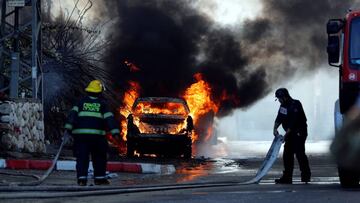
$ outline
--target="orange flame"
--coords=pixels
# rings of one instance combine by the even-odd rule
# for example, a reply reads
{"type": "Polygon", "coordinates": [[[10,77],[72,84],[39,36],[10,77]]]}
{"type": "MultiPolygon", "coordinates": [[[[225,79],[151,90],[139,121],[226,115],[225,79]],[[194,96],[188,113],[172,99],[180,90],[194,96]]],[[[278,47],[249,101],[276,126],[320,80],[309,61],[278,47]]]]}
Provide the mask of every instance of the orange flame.
{"type": "Polygon", "coordinates": [[[138,127],[141,133],[162,133],[177,134],[181,132],[185,129],[187,123],[183,122],[174,124],[168,124],[161,127],[154,128],[150,125],[140,121],[140,117],[143,115],[149,115],[154,114],[163,115],[167,115],[175,118],[178,117],[182,118],[188,113],[186,109],[183,104],[179,103],[171,102],[161,103],[143,102],[139,102],[133,112],[135,125],[138,127]]]}
{"type": "MultiPolygon", "coordinates": [[[[197,81],[187,88],[183,96],[189,107],[191,116],[192,116],[195,128],[198,124],[204,122],[200,120],[210,113],[217,114],[220,105],[213,101],[211,97],[212,90],[209,84],[202,77],[201,73],[198,73],[193,76],[197,81]]],[[[133,113],[134,115],[134,124],[139,128],[140,132],[148,132],[155,131],[153,132],[165,131],[171,134],[177,134],[186,127],[186,123],[174,125],[168,125],[162,129],[153,129],[140,121],[139,115],[146,114],[166,114],[174,116],[183,116],[187,114],[186,110],[181,108],[181,106],[172,106],[178,104],[169,102],[164,104],[151,106],[153,104],[144,102],[145,103],[139,103],[133,113]]],[[[121,135],[124,141],[126,141],[127,122],[127,118],[132,111],[132,107],[135,101],[139,96],[140,86],[137,82],[129,81],[130,88],[124,93],[123,100],[123,105],[119,108],[120,114],[124,117],[121,121],[121,135]]],[[[213,129],[211,124],[204,127],[207,129],[200,129],[201,133],[205,133],[201,137],[201,141],[208,141],[211,137],[213,129]]],[[[196,131],[192,133],[192,142],[199,140],[199,132],[196,131]]],[[[223,92],[222,99],[226,99],[232,97],[223,92]]]]}
{"type": "MultiPolygon", "coordinates": [[[[194,76],[197,81],[197,82],[193,84],[185,91],[184,98],[187,102],[191,112],[190,113],[193,118],[194,122],[194,124],[196,127],[199,120],[199,118],[200,118],[209,112],[213,111],[216,115],[219,109],[217,105],[211,100],[211,88],[209,84],[205,81],[204,81],[202,76],[200,72],[194,75],[194,76]]],[[[205,140],[208,140],[211,135],[212,130],[211,126],[210,129],[207,129],[205,140]]],[[[199,139],[199,134],[198,136],[195,132],[193,135],[193,140],[195,141],[199,139]]]]}
{"type": "Polygon", "coordinates": [[[186,111],[185,107],[181,104],[177,103],[173,103],[169,102],[170,103],[164,103],[158,106],[154,106],[150,103],[142,102],[137,105],[135,111],[134,109],[134,114],[144,114],[142,113],[151,114],[158,114],[177,115],[186,115],[187,112],[186,111]]]}
{"type": "Polygon", "coordinates": [[[140,86],[137,82],[131,81],[129,81],[130,89],[124,93],[123,105],[124,106],[120,107],[120,114],[126,118],[121,121],[121,135],[124,141],[126,141],[127,119],[126,121],[126,119],[129,115],[131,113],[131,109],[133,104],[138,96],[139,96],[140,86]]]}

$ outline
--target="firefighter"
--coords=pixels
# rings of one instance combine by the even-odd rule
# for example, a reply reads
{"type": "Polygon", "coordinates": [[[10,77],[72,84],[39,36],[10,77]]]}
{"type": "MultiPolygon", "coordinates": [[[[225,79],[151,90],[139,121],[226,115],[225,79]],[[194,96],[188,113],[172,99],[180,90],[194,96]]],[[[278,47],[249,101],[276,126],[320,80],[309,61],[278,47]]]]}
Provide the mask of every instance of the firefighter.
{"type": "Polygon", "coordinates": [[[279,134],[277,129],[281,124],[286,133],[285,133],[284,137],[285,143],[284,147],[283,156],[284,169],[283,174],[281,178],[275,180],[275,183],[280,184],[292,184],[292,179],[294,164],[294,154],[296,155],[299,165],[301,173],[301,181],[306,183],[310,181],[311,173],[307,156],[305,153],[305,143],[307,136],[307,121],[301,102],[292,98],[286,88],[280,88],[276,90],[275,95],[281,104],[275,121],[273,131],[275,137],[279,134]]]}
{"type": "Polygon", "coordinates": [[[106,177],[107,153],[108,144],[105,136],[106,130],[110,131],[115,140],[120,140],[120,132],[116,121],[113,114],[109,110],[104,100],[100,98],[104,88],[102,84],[99,80],[92,80],[86,88],[87,96],[80,100],[70,111],[65,127],[66,130],[73,135],[74,141],[74,154],[76,158],[77,184],[81,186],[87,185],[87,179],[89,163],[89,155],[91,155],[94,169],[94,185],[106,185],[110,184],[106,177]]]}

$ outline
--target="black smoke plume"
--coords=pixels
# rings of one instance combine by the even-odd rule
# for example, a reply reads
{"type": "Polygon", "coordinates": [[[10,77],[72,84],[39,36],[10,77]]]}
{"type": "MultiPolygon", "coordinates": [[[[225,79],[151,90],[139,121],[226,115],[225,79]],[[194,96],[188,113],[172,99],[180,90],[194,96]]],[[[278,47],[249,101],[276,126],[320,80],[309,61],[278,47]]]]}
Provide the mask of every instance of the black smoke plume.
{"type": "MultiPolygon", "coordinates": [[[[105,50],[96,44],[92,33],[83,28],[82,24],[74,26],[68,26],[72,21],[66,18],[64,22],[59,15],[51,20],[49,16],[51,6],[57,6],[53,1],[47,0],[48,7],[44,8],[44,33],[49,32],[43,42],[45,50],[44,55],[49,59],[45,66],[47,78],[56,78],[45,87],[47,102],[52,105],[58,101],[71,104],[79,95],[90,80],[96,78],[106,81],[107,88],[111,94],[107,96],[115,107],[121,105],[121,94],[128,89],[128,81],[133,80],[139,82],[142,88],[141,96],[178,96],[195,81],[193,77],[194,73],[202,73],[204,78],[212,87],[214,101],[221,102],[220,110],[217,116],[224,116],[236,108],[248,107],[271,91],[273,87],[299,73],[310,73],[326,62],[326,33],[325,26],[329,18],[343,18],[349,8],[360,8],[360,0],[344,0],[340,1],[330,0],[315,1],[309,0],[262,0],[263,9],[255,20],[248,20],[234,28],[228,28],[217,25],[213,20],[192,6],[193,0],[117,0],[95,1],[88,1],[95,5],[91,10],[101,8],[101,12],[92,11],[92,16],[83,16],[97,24],[101,24],[110,19],[115,23],[109,28],[105,43],[111,45],[105,50]],[[79,36],[63,42],[51,36],[59,36],[63,39],[74,36],[79,36]],[[129,68],[124,61],[134,64],[139,70],[129,68]],[[72,54],[74,50],[82,50],[76,59],[72,54]],[[99,53],[98,48],[105,52],[105,56],[95,57],[99,53]],[[93,60],[104,62],[104,66],[98,66],[93,60]],[[59,59],[71,59],[61,63],[57,63],[59,59]],[[221,99],[225,92],[228,99],[221,99]],[[57,46],[51,49],[54,41],[57,46]]],[[[63,12],[72,14],[71,9],[63,12]]]]}
{"type": "MultiPolygon", "coordinates": [[[[111,7],[119,8],[112,14],[119,17],[118,22],[114,25],[112,30],[114,45],[108,55],[107,61],[113,61],[109,68],[116,80],[114,83],[119,85],[119,88],[126,88],[126,81],[131,80],[138,81],[142,88],[141,96],[179,96],[195,81],[193,77],[198,72],[202,73],[206,81],[210,83],[213,90],[213,99],[218,101],[224,90],[229,94],[241,98],[237,79],[234,73],[254,77],[244,68],[248,61],[242,56],[241,45],[235,38],[233,33],[225,29],[214,29],[212,20],[201,14],[189,5],[191,1],[116,1],[112,1],[111,7]],[[133,73],[122,64],[127,60],[135,64],[141,70],[133,73]]],[[[246,97],[259,97],[259,91],[254,92],[246,97]]],[[[225,101],[229,107],[234,106],[233,102],[225,101]]],[[[262,82],[256,79],[257,84],[262,82]]],[[[247,105],[242,103],[239,105],[247,105]]]]}
{"type": "Polygon", "coordinates": [[[219,115],[225,115],[235,108],[247,107],[271,91],[273,86],[284,80],[292,77],[299,72],[308,72],[316,69],[325,62],[326,33],[325,28],[328,18],[343,17],[348,9],[360,2],[348,0],[343,1],[327,0],[323,1],[301,0],[262,0],[263,10],[257,19],[246,21],[235,30],[218,26],[209,18],[193,7],[191,1],[185,0],[178,1],[162,0],[144,1],[122,0],[120,1],[106,1],[109,16],[118,19],[111,30],[113,45],[107,55],[108,68],[119,91],[127,89],[127,80],[134,80],[139,82],[142,88],[141,96],[178,96],[194,82],[193,75],[199,72],[203,74],[205,80],[210,83],[213,91],[213,99],[221,102],[219,115]],[[127,60],[136,65],[141,71],[130,71],[123,63],[127,60]],[[224,92],[229,96],[224,100],[220,99],[224,92]]]}

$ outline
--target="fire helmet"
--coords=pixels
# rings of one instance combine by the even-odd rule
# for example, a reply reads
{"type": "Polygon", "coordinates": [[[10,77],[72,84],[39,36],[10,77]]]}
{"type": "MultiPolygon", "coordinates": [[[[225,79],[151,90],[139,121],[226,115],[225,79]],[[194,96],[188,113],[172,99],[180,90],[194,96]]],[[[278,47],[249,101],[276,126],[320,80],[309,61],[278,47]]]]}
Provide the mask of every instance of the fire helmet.
{"type": "Polygon", "coordinates": [[[278,98],[290,97],[288,90],[285,88],[281,88],[277,89],[275,93],[275,97],[278,98]]]}
{"type": "Polygon", "coordinates": [[[95,93],[101,93],[104,89],[103,85],[102,85],[101,81],[97,80],[92,80],[94,81],[91,81],[88,85],[85,90],[86,92],[95,93]]]}

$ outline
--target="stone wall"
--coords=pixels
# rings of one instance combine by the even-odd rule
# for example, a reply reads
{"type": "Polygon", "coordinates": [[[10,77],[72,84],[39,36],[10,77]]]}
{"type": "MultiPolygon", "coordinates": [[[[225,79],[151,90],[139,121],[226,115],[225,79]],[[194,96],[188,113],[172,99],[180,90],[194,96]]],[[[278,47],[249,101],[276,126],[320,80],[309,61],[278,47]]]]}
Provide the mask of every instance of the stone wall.
{"type": "Polygon", "coordinates": [[[0,147],[4,150],[21,152],[40,153],[45,153],[46,149],[45,145],[44,128],[44,117],[42,104],[37,102],[29,101],[6,101],[4,102],[0,102],[0,128],[1,132],[0,136],[0,147]]]}

